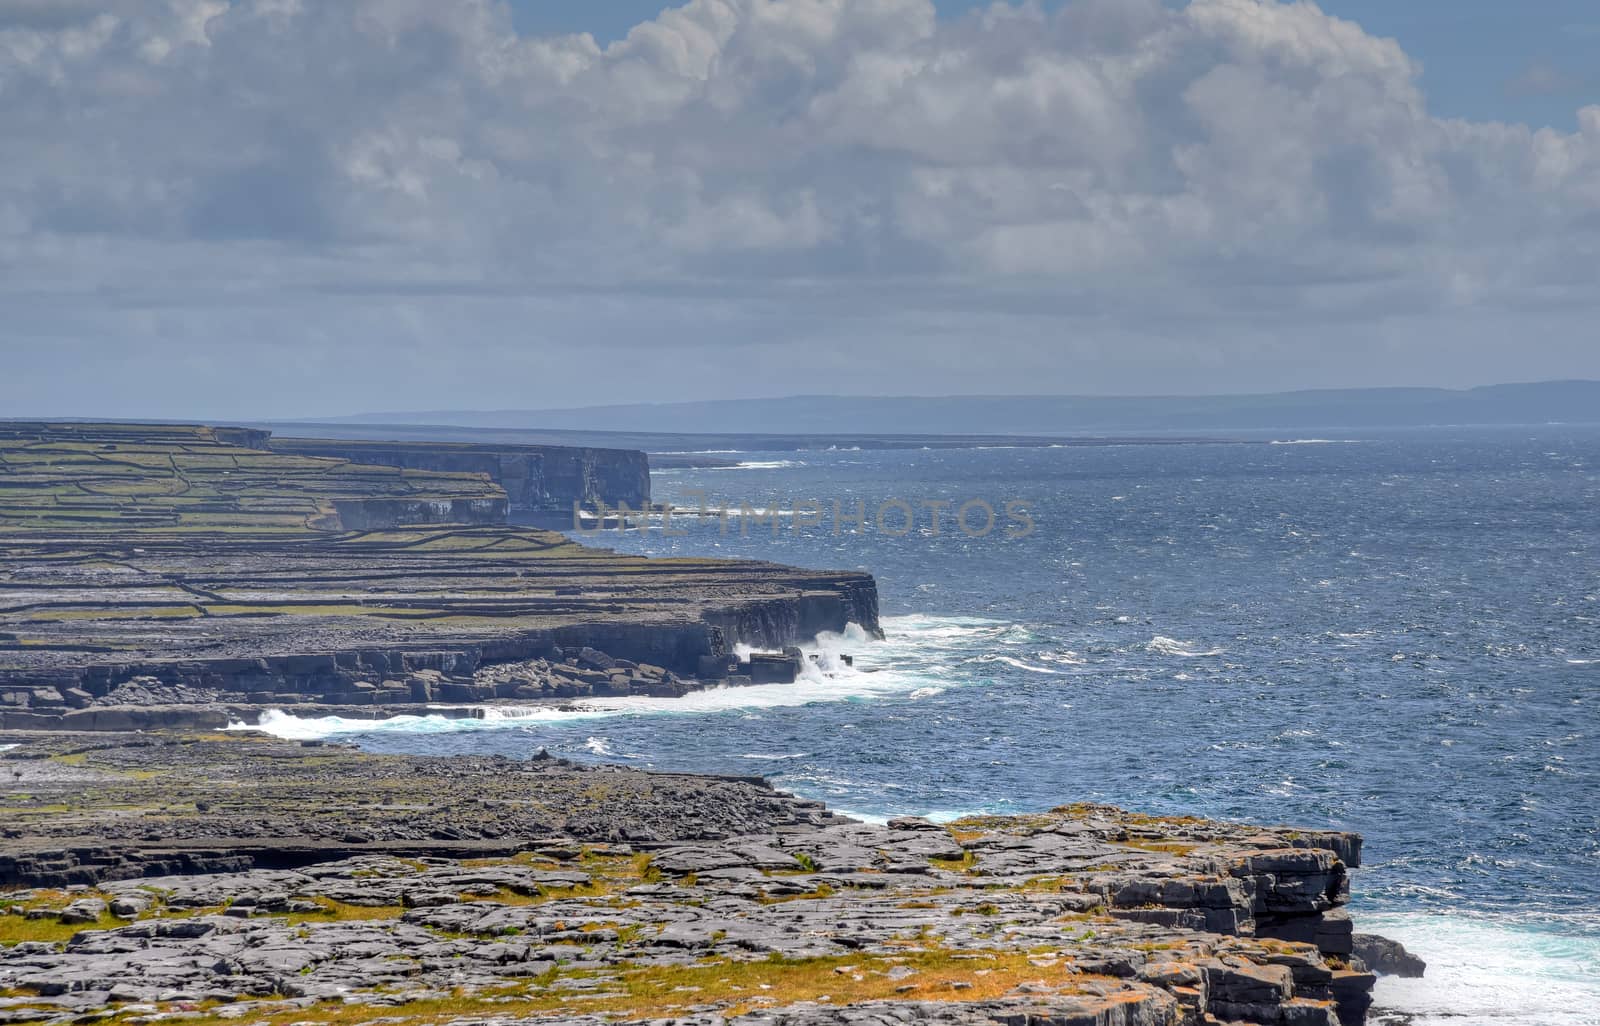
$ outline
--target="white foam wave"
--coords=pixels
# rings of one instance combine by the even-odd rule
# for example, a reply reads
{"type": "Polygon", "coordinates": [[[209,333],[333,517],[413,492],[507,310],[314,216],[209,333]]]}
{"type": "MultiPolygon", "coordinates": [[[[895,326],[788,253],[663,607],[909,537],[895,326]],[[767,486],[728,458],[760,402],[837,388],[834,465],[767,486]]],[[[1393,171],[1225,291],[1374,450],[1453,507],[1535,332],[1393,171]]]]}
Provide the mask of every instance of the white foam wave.
{"type": "Polygon", "coordinates": [[[907,615],[883,619],[883,626],[888,639],[888,650],[907,653],[936,654],[943,652],[967,652],[975,647],[994,644],[1021,645],[1035,640],[1033,633],[1023,626],[999,620],[969,617],[935,617],[923,615],[907,615]]]}
{"type": "Polygon", "coordinates": [[[1062,665],[1070,665],[1075,666],[1084,665],[1088,662],[1076,652],[1068,650],[1064,650],[1060,652],[1040,652],[1037,657],[1041,662],[1055,663],[1062,665]]]}
{"type": "Polygon", "coordinates": [[[1289,440],[1274,440],[1269,443],[1276,446],[1299,445],[1357,444],[1359,444],[1359,440],[1343,439],[1291,439],[1289,440]]]}
{"type": "Polygon", "coordinates": [[[591,736],[587,738],[584,745],[585,749],[596,755],[603,756],[615,756],[614,752],[610,747],[608,738],[591,736]]]}
{"type": "Polygon", "coordinates": [[[1004,655],[991,654],[978,657],[978,662],[999,662],[1014,668],[1034,673],[1052,675],[1061,675],[1066,671],[1031,664],[1019,659],[1004,655]]]}
{"type": "Polygon", "coordinates": [[[1413,1015],[1416,1024],[1448,1023],[1452,1026],[1507,1026],[1512,1023],[1546,1026],[1596,1026],[1600,1019],[1600,919],[1559,929],[1538,924],[1423,913],[1361,914],[1360,927],[1398,941],[1429,964],[1424,979],[1381,978],[1375,993],[1377,1006],[1413,1015]]]}
{"type": "Polygon", "coordinates": [[[461,719],[438,714],[425,716],[403,715],[380,719],[354,719],[336,716],[302,717],[277,709],[263,711],[255,726],[242,723],[229,723],[228,731],[258,731],[289,740],[319,740],[346,734],[365,733],[446,733],[482,728],[492,720],[461,719]]]}
{"type": "Polygon", "coordinates": [[[865,823],[880,826],[886,826],[892,817],[877,813],[870,813],[841,809],[835,810],[839,815],[865,823]]]}
{"type": "Polygon", "coordinates": [[[311,740],[351,734],[382,733],[445,733],[475,730],[551,726],[623,716],[694,715],[800,707],[813,704],[908,697],[921,689],[949,683],[901,668],[910,655],[926,656],[925,640],[936,648],[954,638],[984,637],[1009,628],[1001,622],[982,620],[945,620],[929,617],[897,617],[883,621],[891,640],[874,643],[857,624],[840,635],[821,635],[814,644],[802,647],[806,655],[801,676],[795,683],[704,689],[678,697],[631,696],[575,700],[558,705],[478,707],[465,719],[442,714],[398,716],[382,720],[298,716],[278,709],[263,713],[257,726],[231,724],[230,730],[258,730],[291,740],[311,740]],[[855,666],[847,665],[841,656],[853,654],[855,666]]]}
{"type": "Polygon", "coordinates": [[[1197,650],[1193,643],[1180,641],[1167,637],[1158,635],[1145,645],[1147,651],[1153,654],[1189,658],[1198,658],[1219,656],[1225,653],[1223,649],[1197,650]]]}
{"type": "Polygon", "coordinates": [[[945,824],[980,816],[994,814],[988,809],[974,809],[972,810],[931,810],[922,817],[936,823],[945,824]]]}
{"type": "MultiPolygon", "coordinates": [[[[932,810],[919,815],[920,817],[934,823],[946,824],[978,816],[992,814],[991,810],[932,810]]],[[[860,821],[880,825],[886,825],[890,819],[902,814],[891,815],[880,813],[837,809],[838,814],[860,821]]]]}
{"type": "Polygon", "coordinates": [[[9,743],[7,744],[0,744],[0,752],[8,752],[21,746],[17,743],[9,743]]]}
{"type": "Polygon", "coordinates": [[[701,468],[710,471],[773,469],[782,469],[803,466],[807,465],[802,461],[788,460],[773,460],[771,461],[741,461],[732,466],[701,468]]]}

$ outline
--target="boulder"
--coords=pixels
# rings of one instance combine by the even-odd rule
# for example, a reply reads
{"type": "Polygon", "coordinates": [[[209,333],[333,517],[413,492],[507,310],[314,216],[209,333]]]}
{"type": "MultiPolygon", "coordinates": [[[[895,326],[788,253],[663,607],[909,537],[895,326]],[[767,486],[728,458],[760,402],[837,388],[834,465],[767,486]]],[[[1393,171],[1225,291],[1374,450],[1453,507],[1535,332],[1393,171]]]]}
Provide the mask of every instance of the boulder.
{"type": "Polygon", "coordinates": [[[1352,937],[1354,954],[1376,974],[1408,978],[1420,978],[1424,976],[1426,965],[1425,961],[1412,954],[1398,942],[1374,934],[1356,934],[1352,937]]]}

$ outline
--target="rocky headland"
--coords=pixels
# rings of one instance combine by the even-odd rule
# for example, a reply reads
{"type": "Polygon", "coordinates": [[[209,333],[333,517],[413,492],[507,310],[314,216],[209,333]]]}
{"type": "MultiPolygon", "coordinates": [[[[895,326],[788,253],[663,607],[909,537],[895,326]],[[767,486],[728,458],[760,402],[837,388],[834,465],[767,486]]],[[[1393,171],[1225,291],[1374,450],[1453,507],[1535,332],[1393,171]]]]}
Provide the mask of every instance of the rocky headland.
{"type": "MultiPolygon", "coordinates": [[[[162,726],[215,726],[271,708],[305,706],[372,716],[433,705],[556,700],[593,695],[674,695],[704,684],[789,681],[804,668],[792,646],[855,624],[868,635],[878,630],[877,595],[871,576],[712,559],[647,560],[576,544],[560,534],[509,525],[506,490],[453,447],[449,470],[425,469],[271,451],[264,431],[179,426],[11,423],[0,423],[0,728],[126,729],[162,726]],[[754,661],[731,658],[740,643],[773,653],[754,661]]],[[[506,455],[496,448],[481,457],[492,464],[506,455]]]]}
{"type": "Polygon", "coordinates": [[[1374,977],[1357,957],[1345,904],[1362,845],[1352,834],[1251,827],[1077,805],[1034,816],[972,819],[943,826],[913,818],[880,826],[851,821],[750,778],[695,777],[570,764],[534,753],[529,759],[383,757],[250,735],[71,735],[14,735],[0,762],[0,1022],[517,1023],[664,1020],[699,1023],[1032,1023],[1134,1026],[1231,1023],[1332,1025],[1364,1022],[1374,977]]]}

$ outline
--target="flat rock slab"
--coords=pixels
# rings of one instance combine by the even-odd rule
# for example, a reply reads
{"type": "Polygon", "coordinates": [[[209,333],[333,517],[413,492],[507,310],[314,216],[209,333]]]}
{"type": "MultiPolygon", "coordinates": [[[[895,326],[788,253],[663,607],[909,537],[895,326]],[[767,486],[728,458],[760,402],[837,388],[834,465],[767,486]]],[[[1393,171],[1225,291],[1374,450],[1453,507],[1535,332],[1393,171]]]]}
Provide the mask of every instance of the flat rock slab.
{"type": "Polygon", "coordinates": [[[981,1023],[1164,1026],[1218,1022],[1349,1024],[1363,1022],[1374,977],[1350,953],[1345,883],[1357,837],[1142,816],[1099,806],[1070,806],[1037,816],[971,819],[944,827],[910,819],[879,826],[848,821],[750,780],[686,777],[540,761],[396,759],[260,739],[144,738],[116,743],[55,735],[26,740],[6,758],[61,761],[99,775],[92,786],[63,781],[39,815],[10,816],[0,859],[14,873],[99,873],[67,889],[36,884],[8,895],[0,936],[39,938],[0,949],[0,1022],[68,1022],[113,1011],[130,1023],[165,1021],[202,1001],[244,1021],[498,1024],[641,1021],[761,1024],[981,1023]],[[446,853],[427,834],[446,820],[471,833],[498,830],[478,851],[446,853]],[[80,831],[101,820],[109,838],[75,849],[51,830],[80,831]],[[159,872],[190,837],[205,838],[185,870],[159,872]],[[651,840],[617,840],[648,829],[651,840]]]}

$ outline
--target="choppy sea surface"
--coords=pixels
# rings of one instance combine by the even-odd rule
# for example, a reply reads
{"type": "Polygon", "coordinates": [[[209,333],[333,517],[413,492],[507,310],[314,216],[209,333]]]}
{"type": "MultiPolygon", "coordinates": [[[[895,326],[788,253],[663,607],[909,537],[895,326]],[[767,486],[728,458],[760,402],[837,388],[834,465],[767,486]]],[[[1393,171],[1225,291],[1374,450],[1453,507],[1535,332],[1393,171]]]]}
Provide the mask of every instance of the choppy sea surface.
{"type": "Polygon", "coordinates": [[[432,753],[537,751],[675,770],[767,774],[783,787],[863,817],[1032,811],[1086,799],[1151,811],[1356,830],[1366,835],[1367,865],[1355,875],[1357,926],[1395,936],[1431,963],[1426,980],[1382,982],[1378,1003],[1453,1026],[1600,1024],[1600,429],[1543,427],[1164,446],[719,454],[734,466],[657,472],[656,498],[731,503],[728,518],[675,519],[671,529],[585,539],[630,552],[754,557],[816,567],[867,569],[878,577],[888,640],[872,643],[857,633],[820,642],[826,672],[790,686],[707,691],[679,700],[593,700],[580,709],[462,723],[429,718],[382,725],[276,717],[274,729],[291,736],[345,735],[374,750],[432,753]],[[1009,538],[1006,502],[1025,502],[1033,533],[1009,538]],[[995,531],[975,504],[962,531],[954,511],[977,499],[996,508],[995,531]],[[866,529],[833,521],[835,500],[845,514],[866,503],[866,529]],[[739,504],[795,512],[766,521],[738,513],[739,504]],[[823,506],[822,523],[811,526],[809,501],[823,506]],[[937,531],[927,503],[944,503],[937,531]],[[854,653],[854,670],[829,657],[854,653]]]}

